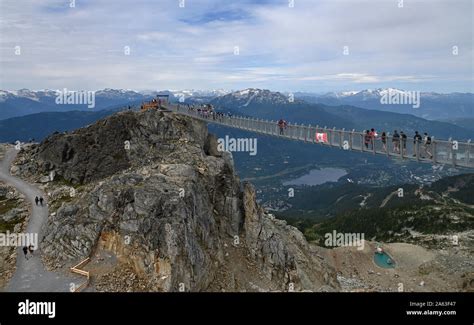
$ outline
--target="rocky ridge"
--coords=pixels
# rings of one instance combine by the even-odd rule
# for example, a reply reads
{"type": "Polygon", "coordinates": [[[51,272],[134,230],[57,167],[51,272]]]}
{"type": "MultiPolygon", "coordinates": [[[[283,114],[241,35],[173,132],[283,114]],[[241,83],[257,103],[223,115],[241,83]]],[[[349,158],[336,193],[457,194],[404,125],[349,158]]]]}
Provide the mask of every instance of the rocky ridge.
{"type": "Polygon", "coordinates": [[[170,113],[155,111],[118,113],[89,126],[70,133],[54,134],[41,143],[21,151],[11,171],[15,175],[41,184],[47,194],[51,214],[45,228],[45,237],[41,245],[43,259],[50,268],[62,268],[87,257],[93,257],[103,251],[112,252],[118,260],[115,270],[97,276],[96,289],[104,291],[129,291],[138,285],[146,291],[242,291],[337,290],[339,286],[333,268],[316,256],[322,248],[308,244],[299,231],[266,213],[255,201],[255,190],[250,183],[241,184],[235,173],[231,154],[217,152],[217,139],[208,133],[205,123],[170,113]],[[136,275],[127,275],[127,283],[122,283],[119,289],[107,285],[120,268],[129,269],[136,275]],[[100,283],[100,279],[107,279],[106,283],[100,283]]]}

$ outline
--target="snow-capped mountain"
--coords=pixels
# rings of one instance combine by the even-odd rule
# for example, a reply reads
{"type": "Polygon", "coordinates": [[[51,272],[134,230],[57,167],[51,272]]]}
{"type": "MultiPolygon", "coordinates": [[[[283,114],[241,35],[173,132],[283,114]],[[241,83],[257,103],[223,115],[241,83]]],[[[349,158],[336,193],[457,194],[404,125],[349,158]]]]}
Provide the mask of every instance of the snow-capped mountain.
{"type": "Polygon", "coordinates": [[[12,91],[0,90],[0,103],[10,99],[17,98],[23,98],[39,102],[45,98],[49,98],[56,97],[56,90],[40,90],[34,91],[27,89],[19,89],[21,90],[12,91]]]}
{"type": "Polygon", "coordinates": [[[0,103],[13,98],[16,96],[15,94],[9,91],[0,90],[0,103]]]}
{"type": "Polygon", "coordinates": [[[294,103],[296,101],[292,96],[283,94],[279,92],[273,92],[269,90],[264,89],[250,88],[246,89],[232,92],[226,95],[218,97],[212,101],[214,105],[219,106],[246,107],[250,105],[257,104],[271,104],[275,105],[288,104],[294,103]]]}
{"type": "Polygon", "coordinates": [[[367,89],[359,91],[353,91],[333,92],[322,94],[296,93],[295,96],[309,102],[318,103],[335,106],[342,105],[350,105],[363,108],[409,114],[429,119],[443,119],[469,117],[474,117],[474,94],[470,93],[456,93],[442,94],[434,92],[419,92],[420,106],[415,109],[412,105],[402,104],[394,104],[386,105],[381,99],[390,96],[410,97],[414,96],[414,92],[395,88],[378,88],[376,89],[367,89]]]}
{"type": "Polygon", "coordinates": [[[175,97],[179,97],[184,96],[185,98],[190,97],[216,97],[225,95],[231,92],[231,91],[226,90],[222,89],[206,90],[196,90],[193,89],[189,90],[171,90],[171,91],[175,97]]]}
{"type": "Polygon", "coordinates": [[[378,99],[385,95],[390,94],[409,94],[410,92],[403,90],[395,88],[380,88],[376,89],[369,89],[358,91],[351,91],[331,92],[315,97],[326,98],[346,98],[353,97],[361,98],[365,100],[374,99],[378,99]]]}
{"type": "Polygon", "coordinates": [[[317,94],[305,93],[305,95],[314,96],[312,97],[329,98],[342,98],[354,95],[358,93],[360,91],[343,91],[341,92],[329,92],[322,94],[317,94]]]}
{"type": "Polygon", "coordinates": [[[149,95],[153,96],[157,94],[167,94],[174,97],[176,99],[183,97],[186,99],[194,97],[210,97],[214,98],[216,97],[225,95],[231,92],[230,90],[220,89],[204,90],[186,89],[181,90],[160,90],[162,91],[154,90],[148,90],[140,91],[141,94],[145,95],[149,95]]]}
{"type": "Polygon", "coordinates": [[[119,98],[122,99],[127,99],[132,101],[141,99],[145,96],[144,95],[136,91],[128,89],[127,90],[121,89],[114,89],[106,88],[102,90],[95,91],[95,96],[100,98],[104,98],[113,99],[115,100],[119,98]]]}
{"type": "MultiPolygon", "coordinates": [[[[86,105],[58,105],[55,101],[59,91],[63,92],[65,89],[51,90],[37,90],[22,89],[12,91],[4,90],[0,90],[0,119],[4,119],[19,116],[48,111],[54,112],[59,111],[82,110],[88,111],[92,110],[86,105]]],[[[149,100],[158,94],[169,94],[172,101],[177,101],[183,99],[187,102],[208,102],[216,97],[228,94],[230,91],[222,89],[202,90],[187,89],[183,90],[155,90],[139,91],[128,89],[116,89],[107,88],[95,91],[95,105],[94,110],[99,110],[149,100]]],[[[80,90],[66,89],[69,91],[82,91],[80,90]]]]}
{"type": "MultiPolygon", "coordinates": [[[[49,101],[56,98],[59,92],[64,92],[64,89],[58,89],[52,90],[48,89],[44,90],[37,90],[22,89],[18,90],[0,90],[0,101],[4,101],[8,99],[19,98],[27,99],[39,102],[49,101]]],[[[119,97],[132,99],[138,97],[143,97],[141,94],[135,91],[131,90],[115,89],[106,88],[104,89],[95,91],[95,96],[105,98],[117,98],[119,97]]],[[[67,91],[84,91],[82,90],[75,90],[66,88],[67,91]]]]}
{"type": "MultiPolygon", "coordinates": [[[[14,91],[0,90],[0,119],[3,119],[43,112],[60,112],[76,110],[95,111],[116,106],[123,105],[134,102],[148,100],[150,97],[132,90],[112,89],[106,89],[95,91],[94,108],[89,107],[88,104],[56,104],[56,99],[60,93],[58,92],[64,92],[64,89],[52,90],[36,90],[22,89],[14,91]]],[[[67,89],[67,91],[81,91],[77,90],[67,89]]]]}

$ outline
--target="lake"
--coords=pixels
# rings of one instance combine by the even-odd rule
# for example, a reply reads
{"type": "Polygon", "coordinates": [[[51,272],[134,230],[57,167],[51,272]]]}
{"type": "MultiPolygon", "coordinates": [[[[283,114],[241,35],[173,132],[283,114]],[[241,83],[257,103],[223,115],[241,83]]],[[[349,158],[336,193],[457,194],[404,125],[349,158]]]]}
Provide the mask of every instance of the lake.
{"type": "Polygon", "coordinates": [[[381,253],[375,253],[374,256],[374,261],[376,264],[378,266],[382,268],[393,268],[395,267],[395,263],[393,260],[387,253],[383,252],[381,253]]]}
{"type": "Polygon", "coordinates": [[[292,185],[310,185],[308,186],[319,185],[328,182],[335,182],[339,180],[339,179],[347,174],[346,170],[339,168],[323,168],[321,169],[313,169],[307,174],[295,179],[283,182],[283,186],[292,185]]]}

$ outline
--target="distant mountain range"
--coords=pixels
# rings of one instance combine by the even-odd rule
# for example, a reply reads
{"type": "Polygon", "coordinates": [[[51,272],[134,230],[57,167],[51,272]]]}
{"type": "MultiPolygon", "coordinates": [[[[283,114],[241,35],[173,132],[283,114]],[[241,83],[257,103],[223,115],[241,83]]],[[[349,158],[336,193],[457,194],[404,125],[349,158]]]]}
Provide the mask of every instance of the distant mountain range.
{"type": "MultiPolygon", "coordinates": [[[[452,137],[459,140],[473,138],[473,132],[466,120],[452,118],[447,122],[432,121],[411,115],[378,110],[372,110],[346,105],[332,106],[308,102],[299,98],[301,94],[290,95],[263,89],[250,88],[238,91],[230,92],[223,90],[199,91],[194,90],[176,91],[171,90],[138,92],[131,90],[109,89],[100,90],[95,93],[95,108],[89,108],[85,105],[59,105],[55,104],[56,90],[31,91],[24,89],[13,92],[0,91],[0,126],[0,141],[27,140],[31,138],[40,139],[52,132],[73,129],[89,123],[95,119],[101,118],[117,109],[130,105],[135,107],[158,94],[168,94],[173,102],[183,97],[186,102],[210,102],[220,110],[237,114],[272,120],[283,118],[293,123],[352,129],[359,131],[374,127],[379,131],[403,130],[409,134],[416,130],[429,133],[439,138],[447,138],[452,137]],[[37,115],[47,111],[49,114],[37,115]],[[82,117],[80,111],[84,111],[82,117]],[[6,119],[12,116],[16,118],[6,119]]],[[[343,94],[344,98],[358,97],[363,98],[376,98],[383,94],[383,89],[367,94],[350,92],[343,94]]]]}
{"type": "Polygon", "coordinates": [[[188,101],[192,98],[196,101],[208,101],[212,98],[229,93],[225,90],[169,90],[157,91],[151,90],[138,92],[133,90],[114,89],[106,88],[106,89],[95,91],[95,107],[90,108],[85,104],[56,104],[55,100],[58,94],[58,90],[34,90],[22,89],[15,91],[10,91],[0,90],[0,120],[15,117],[44,112],[88,111],[97,111],[120,105],[127,105],[130,103],[138,103],[142,101],[147,101],[158,94],[170,95],[171,101],[176,101],[181,100],[188,101]]]}
{"type": "Polygon", "coordinates": [[[182,90],[149,90],[141,91],[107,88],[95,92],[95,108],[89,108],[85,105],[59,105],[55,103],[57,90],[35,90],[22,89],[15,91],[0,90],[0,120],[12,117],[21,116],[42,112],[60,112],[77,110],[96,111],[118,105],[124,105],[128,103],[148,100],[158,94],[168,94],[172,101],[183,101],[187,103],[195,103],[208,102],[214,99],[220,106],[227,106],[227,101],[233,106],[237,105],[244,107],[257,103],[261,100],[275,104],[306,102],[334,106],[349,105],[369,109],[396,113],[409,114],[432,120],[452,120],[462,118],[474,118],[474,93],[461,93],[441,94],[433,92],[420,92],[420,108],[415,108],[409,104],[381,104],[382,97],[388,94],[411,95],[408,91],[392,88],[369,89],[360,91],[355,91],[320,93],[301,92],[291,93],[280,93],[262,89],[251,88],[233,92],[225,89],[201,90],[188,89],[182,90]]]}
{"type": "Polygon", "coordinates": [[[49,90],[33,91],[25,89],[16,91],[0,91],[0,120],[15,117],[44,112],[58,112],[79,111],[96,112],[111,107],[146,100],[151,96],[137,93],[133,91],[108,89],[100,90],[95,92],[95,107],[89,108],[87,104],[56,104],[57,90],[49,90]]]}
{"type": "Polygon", "coordinates": [[[474,94],[470,93],[457,93],[443,94],[432,92],[420,92],[420,108],[415,108],[409,104],[383,104],[382,98],[390,94],[405,96],[409,96],[413,94],[412,92],[393,88],[377,89],[370,89],[359,91],[333,92],[323,94],[299,92],[294,94],[295,97],[312,103],[316,103],[334,106],[343,105],[350,105],[368,109],[415,115],[416,116],[432,120],[435,119],[439,120],[444,119],[462,118],[467,117],[474,118],[474,94]]]}

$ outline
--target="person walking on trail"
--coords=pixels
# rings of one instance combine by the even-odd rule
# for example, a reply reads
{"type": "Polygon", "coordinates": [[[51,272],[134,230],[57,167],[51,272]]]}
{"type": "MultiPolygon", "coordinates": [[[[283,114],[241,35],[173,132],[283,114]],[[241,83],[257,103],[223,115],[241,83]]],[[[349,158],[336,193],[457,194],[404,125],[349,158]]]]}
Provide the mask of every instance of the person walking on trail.
{"type": "Polygon", "coordinates": [[[39,199],[41,207],[42,205],[43,207],[43,200],[44,202],[43,197],[40,197],[39,199]]]}
{"type": "Polygon", "coordinates": [[[386,144],[387,140],[387,136],[385,131],[383,131],[381,135],[381,140],[383,147],[383,151],[387,152],[385,151],[387,151],[387,146],[386,144]]]}
{"type": "Polygon", "coordinates": [[[413,156],[417,156],[419,153],[419,147],[422,142],[422,138],[418,131],[415,131],[414,139],[413,144],[414,142],[414,152],[413,156]]]}
{"type": "MultiPolygon", "coordinates": [[[[431,152],[431,138],[425,131],[424,135],[423,140],[423,149],[426,154],[429,155],[430,159],[434,158],[431,152]]],[[[424,158],[426,157],[421,157],[424,158]]]]}
{"type": "Polygon", "coordinates": [[[396,129],[392,137],[393,149],[394,153],[400,153],[400,136],[397,131],[396,129]]]}
{"type": "Polygon", "coordinates": [[[38,206],[39,200],[38,196],[36,196],[35,199],[36,206],[38,206]]]}
{"type": "Polygon", "coordinates": [[[27,259],[28,261],[28,256],[27,255],[28,251],[28,247],[24,246],[22,249],[26,260],[27,259]]]}
{"type": "Polygon", "coordinates": [[[285,120],[281,119],[278,122],[278,126],[280,131],[279,132],[280,135],[284,135],[284,130],[287,126],[287,122],[285,120]]]}
{"type": "Polygon", "coordinates": [[[366,130],[364,137],[364,144],[367,150],[369,148],[369,144],[371,141],[371,135],[369,130],[366,130]]]}
{"type": "Polygon", "coordinates": [[[28,250],[31,255],[33,255],[34,249],[34,247],[31,243],[28,247],[28,250]]]}
{"type": "Polygon", "coordinates": [[[400,132],[402,147],[402,154],[406,153],[406,151],[407,135],[402,131],[400,132]]]}

